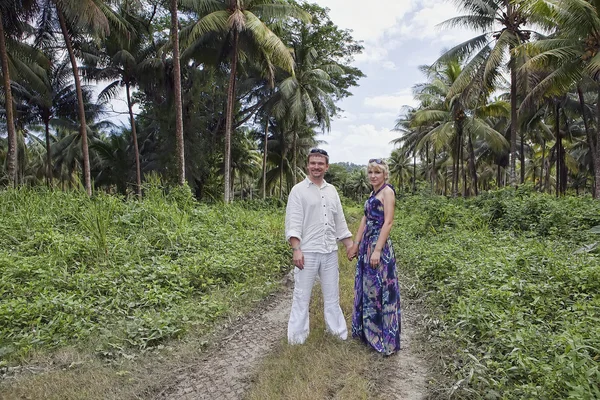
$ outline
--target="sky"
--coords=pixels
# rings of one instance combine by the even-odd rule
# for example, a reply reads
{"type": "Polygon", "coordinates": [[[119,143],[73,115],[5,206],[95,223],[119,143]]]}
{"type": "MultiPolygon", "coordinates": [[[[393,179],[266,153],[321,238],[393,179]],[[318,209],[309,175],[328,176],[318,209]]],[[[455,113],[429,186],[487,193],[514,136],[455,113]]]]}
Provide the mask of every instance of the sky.
{"type": "MultiPolygon", "coordinates": [[[[365,165],[370,158],[385,158],[390,156],[394,146],[389,142],[399,137],[399,133],[392,130],[404,106],[417,106],[412,96],[412,87],[426,79],[417,67],[431,64],[446,50],[474,36],[472,32],[456,28],[450,29],[438,27],[440,23],[458,14],[454,4],[446,0],[375,0],[372,7],[366,6],[362,0],[307,0],[330,9],[329,17],[339,28],[351,30],[354,39],[362,42],[364,49],[363,53],[355,57],[354,66],[362,70],[366,77],[358,81],[359,86],[349,89],[354,94],[338,103],[344,113],[331,121],[331,130],[317,136],[317,140],[323,142],[318,146],[328,151],[331,163],[344,162],[365,165]]],[[[124,97],[113,101],[111,115],[126,126],[129,126],[124,97]]]]}
{"type": "Polygon", "coordinates": [[[362,70],[367,76],[359,80],[359,87],[351,88],[352,96],[342,101],[337,105],[345,111],[331,122],[331,131],[318,135],[317,139],[324,142],[319,146],[328,151],[331,162],[351,162],[362,166],[371,158],[388,158],[394,147],[389,142],[401,136],[392,129],[404,106],[417,106],[412,96],[412,88],[415,84],[424,82],[425,78],[419,70],[419,66],[432,64],[444,51],[474,36],[472,32],[455,28],[449,29],[437,26],[442,22],[459,14],[453,3],[442,0],[376,0],[371,8],[359,0],[310,0],[329,9],[330,20],[340,28],[352,30],[353,39],[362,41],[365,50],[355,58],[354,66],[362,70]]]}

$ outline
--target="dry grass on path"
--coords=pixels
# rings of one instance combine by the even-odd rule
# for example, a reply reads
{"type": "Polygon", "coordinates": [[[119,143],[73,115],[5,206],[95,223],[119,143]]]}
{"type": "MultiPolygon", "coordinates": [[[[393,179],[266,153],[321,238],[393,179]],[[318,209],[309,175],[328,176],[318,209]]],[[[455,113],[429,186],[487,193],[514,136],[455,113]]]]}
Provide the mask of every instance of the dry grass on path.
{"type": "MultiPolygon", "coordinates": [[[[417,400],[426,398],[426,364],[423,356],[414,344],[416,313],[407,307],[403,317],[402,350],[397,354],[390,357],[381,356],[358,341],[353,339],[342,341],[326,333],[323,315],[323,303],[319,284],[314,286],[311,306],[310,323],[311,331],[308,340],[301,346],[291,346],[286,343],[284,337],[274,353],[268,357],[258,369],[259,373],[253,377],[253,385],[245,397],[252,400],[277,399],[301,400],[310,399],[388,399],[417,400]]],[[[342,259],[344,254],[340,250],[340,275],[341,307],[347,319],[349,330],[353,301],[354,271],[355,263],[342,259]]]]}

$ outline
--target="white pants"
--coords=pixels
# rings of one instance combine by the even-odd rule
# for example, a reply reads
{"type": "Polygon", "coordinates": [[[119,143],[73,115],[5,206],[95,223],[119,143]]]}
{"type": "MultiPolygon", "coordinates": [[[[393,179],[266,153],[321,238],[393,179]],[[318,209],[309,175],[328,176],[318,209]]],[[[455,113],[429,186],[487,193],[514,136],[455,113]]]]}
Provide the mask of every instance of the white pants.
{"type": "Polygon", "coordinates": [[[304,266],[302,270],[295,268],[294,275],[295,280],[292,305],[288,325],[288,343],[293,344],[303,344],[309,334],[309,306],[312,290],[317,274],[320,279],[324,303],[324,315],[327,331],[345,340],[347,336],[347,329],[346,322],[339,304],[339,276],[338,254],[336,250],[330,253],[314,253],[304,252],[304,266]]]}

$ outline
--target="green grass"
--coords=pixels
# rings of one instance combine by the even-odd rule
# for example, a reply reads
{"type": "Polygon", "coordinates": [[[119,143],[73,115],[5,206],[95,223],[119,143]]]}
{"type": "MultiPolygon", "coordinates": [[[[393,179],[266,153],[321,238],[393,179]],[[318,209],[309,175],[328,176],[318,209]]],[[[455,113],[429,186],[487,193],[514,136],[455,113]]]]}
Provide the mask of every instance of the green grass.
{"type": "Polygon", "coordinates": [[[130,201],[101,194],[91,199],[80,193],[25,189],[0,191],[0,236],[6,238],[0,242],[0,365],[17,363],[36,352],[74,345],[94,343],[96,354],[109,360],[159,345],[166,340],[180,337],[190,330],[205,326],[228,312],[229,302],[215,296],[219,288],[225,288],[239,297],[258,292],[265,294],[275,290],[289,258],[289,250],[283,238],[283,211],[280,207],[251,210],[238,206],[209,206],[195,203],[183,188],[165,194],[160,190],[148,190],[143,201],[130,201]]]}
{"type": "Polygon", "coordinates": [[[398,204],[397,223],[392,233],[395,242],[404,244],[395,248],[398,260],[406,274],[415,277],[416,285],[411,295],[425,298],[430,308],[426,317],[433,346],[439,346],[441,354],[437,371],[444,376],[436,385],[440,397],[502,399],[600,399],[600,295],[600,254],[590,245],[600,239],[589,231],[600,215],[588,211],[599,209],[598,203],[590,199],[560,199],[533,194],[514,197],[512,193],[501,193],[467,202],[437,198],[418,198],[406,199],[398,204]],[[536,209],[536,219],[528,214],[536,209]]]}
{"type": "MultiPolygon", "coordinates": [[[[3,386],[0,393],[9,398],[131,398],[152,396],[152,381],[159,382],[163,372],[190,362],[189,354],[203,346],[203,334],[220,318],[249,310],[258,300],[279,287],[279,278],[288,268],[290,252],[283,238],[283,209],[278,205],[258,202],[233,206],[196,204],[184,188],[167,192],[151,185],[142,202],[101,195],[90,199],[81,194],[25,189],[0,191],[0,366],[39,361],[52,366],[47,373],[3,386]],[[83,385],[89,392],[84,396],[72,388],[83,385]]],[[[392,236],[401,273],[405,277],[403,298],[423,303],[422,317],[437,379],[430,383],[431,398],[476,399],[600,399],[600,253],[597,245],[600,237],[590,229],[600,224],[600,202],[587,198],[558,199],[521,189],[490,193],[468,200],[421,196],[399,198],[392,236]]],[[[249,395],[253,398],[370,398],[384,387],[372,374],[384,367],[380,358],[356,341],[341,342],[325,333],[319,289],[315,288],[311,312],[311,335],[305,346],[281,346],[268,358],[249,395]]],[[[340,269],[342,309],[347,317],[351,316],[354,264],[342,260],[340,269]]],[[[355,225],[362,210],[345,208],[349,221],[355,225]]]]}

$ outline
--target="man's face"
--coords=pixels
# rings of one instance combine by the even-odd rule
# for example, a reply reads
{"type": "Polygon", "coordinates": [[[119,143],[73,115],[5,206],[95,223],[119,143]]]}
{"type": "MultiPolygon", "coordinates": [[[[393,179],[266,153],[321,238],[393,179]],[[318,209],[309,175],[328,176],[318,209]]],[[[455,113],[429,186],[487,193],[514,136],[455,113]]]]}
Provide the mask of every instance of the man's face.
{"type": "Polygon", "coordinates": [[[316,179],[322,179],[329,167],[327,159],[325,156],[317,154],[311,154],[308,161],[308,168],[309,176],[316,179]]]}

